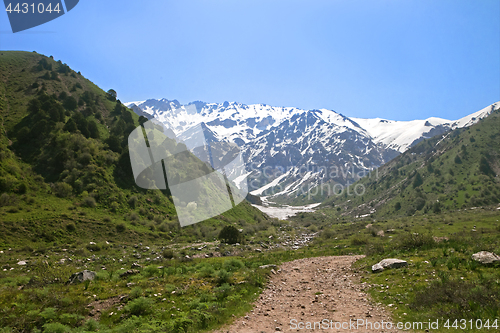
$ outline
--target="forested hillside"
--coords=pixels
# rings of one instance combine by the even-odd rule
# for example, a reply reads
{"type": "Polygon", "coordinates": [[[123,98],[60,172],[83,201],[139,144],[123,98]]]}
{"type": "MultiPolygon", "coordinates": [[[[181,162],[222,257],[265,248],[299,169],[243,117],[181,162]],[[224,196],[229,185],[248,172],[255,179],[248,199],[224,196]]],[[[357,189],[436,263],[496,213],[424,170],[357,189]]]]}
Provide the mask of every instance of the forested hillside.
{"type": "Polygon", "coordinates": [[[245,202],[225,214],[202,224],[180,229],[169,190],[144,190],[135,185],[131,169],[128,148],[128,135],[146,118],[140,118],[117,99],[117,93],[112,89],[104,91],[64,63],[36,53],[2,51],[0,57],[0,123],[2,135],[0,142],[0,229],[3,235],[0,245],[9,246],[20,241],[24,243],[69,242],[78,240],[107,238],[134,239],[139,235],[152,238],[160,237],[166,241],[179,238],[184,240],[213,239],[224,225],[229,223],[254,224],[265,216],[245,202]],[[106,232],[93,232],[97,228],[106,232]]]}

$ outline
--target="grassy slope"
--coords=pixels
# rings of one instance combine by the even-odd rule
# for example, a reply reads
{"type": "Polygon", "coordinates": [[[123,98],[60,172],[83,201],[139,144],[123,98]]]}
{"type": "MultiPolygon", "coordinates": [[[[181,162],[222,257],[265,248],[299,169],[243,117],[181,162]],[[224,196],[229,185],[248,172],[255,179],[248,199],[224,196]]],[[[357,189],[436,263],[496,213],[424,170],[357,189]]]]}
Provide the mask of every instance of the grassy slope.
{"type": "Polygon", "coordinates": [[[500,174],[500,111],[496,110],[488,117],[468,128],[455,130],[444,135],[425,140],[380,168],[351,187],[349,191],[331,197],[324,202],[323,207],[333,207],[342,214],[355,215],[370,214],[375,217],[392,216],[405,216],[443,210],[453,210],[500,203],[500,178],[496,175],[500,174]],[[358,195],[352,195],[357,190],[358,195]]]}
{"type": "MultiPolygon", "coordinates": [[[[0,245],[12,246],[19,242],[27,243],[46,242],[40,234],[57,234],[59,237],[48,237],[56,242],[71,243],[96,239],[116,239],[144,237],[161,237],[168,240],[177,236],[189,239],[199,237],[196,226],[178,230],[174,207],[167,191],[145,191],[135,186],[129,168],[120,164],[127,164],[126,147],[120,147],[122,151],[112,151],[106,142],[117,123],[126,117],[114,111],[117,103],[106,98],[106,93],[85,78],[70,69],[67,74],[56,72],[63,65],[54,60],[35,53],[3,51],[0,57],[0,95],[2,136],[0,143],[0,192],[4,192],[4,204],[0,204],[1,222],[0,227],[4,232],[0,245]],[[66,109],[64,118],[52,123],[49,116],[30,113],[28,107],[30,101],[39,98],[43,89],[45,96],[59,96],[63,92],[79,101],[86,92],[92,93],[96,103],[82,103],[74,111],[66,109]],[[93,108],[93,114],[87,115],[86,120],[96,121],[100,138],[83,137],[79,131],[72,133],[60,128],[75,114],[84,113],[87,108],[93,108]],[[57,185],[63,183],[72,186],[69,194],[62,193],[57,185]],[[52,70],[36,68],[41,60],[46,61],[52,70]],[[42,77],[51,72],[57,73],[57,80],[47,80],[42,77]],[[67,233],[66,224],[76,224],[75,234],[67,233]],[[126,231],[122,233],[115,232],[118,223],[125,223],[126,231]],[[41,124],[48,118],[48,129],[40,136],[41,124]],[[19,134],[24,126],[29,130],[27,139],[19,134]],[[86,201],[90,196],[96,201],[96,206],[86,201]],[[90,161],[82,161],[84,154],[90,154],[90,161]],[[102,229],[98,234],[94,229],[102,229]],[[59,159],[66,159],[62,164],[59,159]]],[[[223,224],[244,221],[251,224],[265,218],[261,213],[245,202],[222,216],[204,223],[204,233],[213,237],[223,224]]],[[[123,109],[132,119],[128,127],[138,126],[138,116],[129,110],[123,109]]],[[[120,141],[126,141],[126,129],[119,134],[120,141]]],[[[64,105],[64,101],[59,98],[54,104],[64,105]]]]}
{"type": "MultiPolygon", "coordinates": [[[[0,57],[0,187],[0,280],[0,326],[25,331],[44,329],[48,332],[56,331],[59,324],[81,331],[89,314],[90,290],[100,299],[131,293],[126,279],[103,270],[104,265],[112,271],[130,267],[133,261],[146,266],[152,263],[148,257],[157,258],[156,265],[164,262],[163,251],[172,247],[173,260],[163,263],[176,269],[161,273],[165,278],[160,284],[149,279],[159,273],[156,267],[128,279],[137,282],[142,291],[136,291],[136,297],[149,296],[151,290],[164,289],[167,282],[175,288],[188,285],[195,274],[194,265],[199,262],[182,263],[182,257],[188,254],[192,256],[198,252],[185,247],[193,242],[211,241],[211,251],[223,251],[225,247],[213,242],[224,225],[233,224],[245,230],[252,242],[258,244],[274,230],[266,216],[246,202],[221,215],[192,226],[179,228],[169,191],[146,191],[135,186],[129,168],[126,141],[129,131],[139,125],[138,116],[108,97],[106,93],[89,81],[60,62],[36,53],[2,51],[0,57]],[[89,286],[67,286],[63,284],[70,274],[84,268],[99,270],[100,282],[89,286]],[[98,134],[85,133],[83,126],[95,121],[98,134]],[[72,130],[67,125],[72,118],[79,126],[72,130]],[[147,245],[151,250],[143,256],[136,256],[147,245]],[[27,260],[29,265],[22,267],[17,265],[18,260],[27,260]],[[74,107],[67,101],[72,96],[78,104],[74,107]],[[107,140],[114,135],[117,139],[118,146],[107,140]],[[123,250],[137,245],[139,250],[123,250]],[[61,258],[66,260],[64,265],[58,264],[61,258]]],[[[241,278],[221,259],[214,258],[205,260],[216,269],[203,275],[208,290],[207,301],[219,303],[199,315],[197,311],[185,313],[186,323],[166,314],[157,318],[163,331],[168,325],[183,325],[196,330],[207,325],[202,317],[207,314],[211,326],[222,323],[248,305],[246,301],[239,306],[224,306],[235,300],[216,299],[218,288],[227,282],[224,288],[242,289],[241,298],[252,300],[266,273],[252,274],[252,261],[236,268],[251,283],[234,286],[241,278]]],[[[127,321],[133,311],[122,309],[123,316],[112,320],[104,319],[102,328],[141,325],[127,321]]],[[[186,292],[185,300],[191,300],[199,293],[193,285],[192,293],[186,292]]],[[[152,317],[144,317],[145,323],[152,317]]]]}

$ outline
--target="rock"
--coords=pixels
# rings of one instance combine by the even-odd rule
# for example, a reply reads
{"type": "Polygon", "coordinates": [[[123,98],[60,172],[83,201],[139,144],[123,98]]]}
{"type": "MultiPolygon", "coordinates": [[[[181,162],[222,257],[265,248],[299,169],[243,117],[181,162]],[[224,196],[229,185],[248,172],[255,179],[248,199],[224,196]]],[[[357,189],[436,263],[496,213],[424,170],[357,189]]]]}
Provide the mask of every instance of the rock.
{"type": "Polygon", "coordinates": [[[137,268],[142,268],[142,266],[137,263],[132,263],[131,267],[132,269],[137,268]]]}
{"type": "Polygon", "coordinates": [[[256,250],[255,248],[255,252],[257,252],[261,253],[262,251],[262,250],[257,248],[256,250]]]}
{"type": "Polygon", "coordinates": [[[126,277],[140,273],[139,272],[139,271],[135,269],[130,269],[132,270],[128,270],[120,274],[120,277],[126,277]]]}
{"type": "Polygon", "coordinates": [[[483,264],[494,264],[492,263],[500,262],[500,258],[497,254],[485,251],[481,251],[472,255],[472,259],[483,264]]]}
{"type": "Polygon", "coordinates": [[[91,281],[95,279],[96,275],[96,272],[87,270],[86,270],[72,274],[70,278],[69,279],[68,284],[79,283],[89,280],[91,281]]]}
{"type": "Polygon", "coordinates": [[[272,268],[276,268],[277,266],[273,264],[267,264],[269,265],[264,265],[258,267],[261,269],[272,268]]]}
{"type": "Polygon", "coordinates": [[[376,264],[372,266],[372,271],[373,273],[380,272],[387,268],[398,268],[408,266],[408,264],[406,261],[398,259],[383,259],[383,260],[376,264]]]}
{"type": "Polygon", "coordinates": [[[16,264],[23,266],[27,264],[27,262],[25,261],[20,261],[16,264]]]}

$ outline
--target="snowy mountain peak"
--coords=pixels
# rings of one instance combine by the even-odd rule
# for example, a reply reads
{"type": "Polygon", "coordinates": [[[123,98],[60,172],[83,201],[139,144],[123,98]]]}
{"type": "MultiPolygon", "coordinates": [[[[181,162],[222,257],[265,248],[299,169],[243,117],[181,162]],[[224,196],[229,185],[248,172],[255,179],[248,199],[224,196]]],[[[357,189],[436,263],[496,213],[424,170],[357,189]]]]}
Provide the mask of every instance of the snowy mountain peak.
{"type": "MultiPolygon", "coordinates": [[[[372,119],[350,118],[332,110],[324,109],[305,110],[292,107],[275,107],[264,104],[244,104],[235,102],[209,103],[198,101],[183,105],[176,100],[163,99],[124,103],[137,113],[149,119],[155,118],[175,133],[178,138],[188,140],[192,133],[201,130],[210,137],[210,141],[220,141],[233,142],[239,146],[253,173],[249,176],[249,189],[257,193],[275,197],[296,197],[303,193],[303,189],[317,186],[324,183],[335,184],[351,183],[361,177],[362,173],[373,169],[383,164],[422,140],[445,132],[455,128],[469,126],[487,116],[491,111],[500,107],[500,101],[470,115],[455,121],[434,117],[421,120],[397,121],[378,118],[372,119]],[[351,168],[350,173],[336,174],[326,173],[326,169],[351,168]]],[[[322,200],[321,196],[314,200],[322,200]]]]}

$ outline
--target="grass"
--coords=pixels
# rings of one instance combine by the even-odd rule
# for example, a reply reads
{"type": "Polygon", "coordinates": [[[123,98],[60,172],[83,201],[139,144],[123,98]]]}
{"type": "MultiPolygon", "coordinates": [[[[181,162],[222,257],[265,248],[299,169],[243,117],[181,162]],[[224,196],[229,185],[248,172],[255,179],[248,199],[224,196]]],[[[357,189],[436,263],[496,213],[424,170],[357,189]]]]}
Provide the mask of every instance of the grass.
{"type": "MultiPolygon", "coordinates": [[[[113,152],[107,139],[115,132],[119,142],[126,137],[126,127],[138,125],[138,117],[107,98],[104,92],[78,73],[56,74],[54,79],[42,79],[50,70],[35,69],[43,57],[35,53],[2,51],[0,57],[0,83],[0,105],[0,251],[0,332],[84,332],[198,332],[217,328],[246,313],[266,285],[270,270],[258,267],[301,258],[328,255],[367,254],[355,265],[362,279],[372,286],[370,293],[375,300],[390,307],[395,319],[415,320],[496,318],[499,314],[499,267],[487,267],[470,260],[471,253],[484,250],[500,253],[500,211],[495,208],[458,210],[499,196],[498,182],[487,170],[488,165],[496,169],[498,116],[491,122],[482,122],[443,141],[447,148],[439,158],[430,158],[432,141],[424,142],[382,169],[380,183],[366,178],[363,183],[372,190],[365,197],[325,204],[323,209],[311,214],[304,213],[288,221],[271,220],[246,202],[229,211],[198,224],[180,229],[169,192],[143,190],[135,187],[126,168],[127,156],[119,144],[113,152]],[[70,118],[78,120],[77,113],[85,113],[87,107],[96,109],[85,119],[97,123],[98,139],[64,129],[70,118]],[[409,268],[371,274],[370,266],[387,256],[408,260],[409,268]],[[241,244],[229,245],[215,240],[226,224],[243,230],[241,244]],[[80,284],[66,284],[70,275],[85,269],[97,271],[97,279],[80,284]],[[26,143],[22,136],[41,120],[48,124],[46,136],[26,143]],[[36,99],[49,103],[62,114],[27,112],[28,103],[36,99]],[[378,209],[375,218],[360,219],[346,216],[346,211],[371,205],[378,209]],[[291,251],[276,246],[298,241],[303,234],[318,235],[310,245],[291,251]],[[91,93],[93,97],[73,111],[60,108],[68,102],[60,97],[62,92],[78,100],[91,93]],[[393,201],[379,209],[381,195],[401,201],[397,212],[393,201]],[[88,305],[106,300],[98,318],[88,305]],[[406,188],[394,193],[393,184],[406,182],[406,188]],[[479,161],[486,148],[491,152],[485,163],[479,161]],[[417,169],[422,182],[415,182],[417,169]],[[133,268],[139,272],[122,274],[133,268]],[[437,200],[443,205],[429,204],[437,200]]],[[[61,64],[46,57],[54,72],[61,64]]]]}
{"type": "MultiPolygon", "coordinates": [[[[496,211],[468,211],[451,214],[430,216],[423,218],[411,218],[385,221],[379,224],[393,226],[405,221],[390,239],[380,240],[384,250],[368,256],[355,264],[361,275],[361,280],[372,286],[370,293],[374,300],[389,307],[392,313],[394,321],[417,322],[439,321],[444,324],[448,319],[452,322],[463,319],[474,322],[479,319],[492,322],[500,316],[500,266],[484,266],[472,260],[470,255],[482,250],[500,253],[500,236],[498,228],[500,214],[496,211]],[[409,264],[408,268],[388,270],[375,274],[371,272],[371,266],[382,259],[391,257],[406,260],[409,264]],[[436,242],[429,234],[447,237],[436,242]],[[417,235],[413,232],[425,230],[430,234],[421,233],[417,235]]],[[[451,330],[441,326],[437,332],[448,332],[451,330]]],[[[467,331],[483,331],[473,329],[467,331]]]]}

